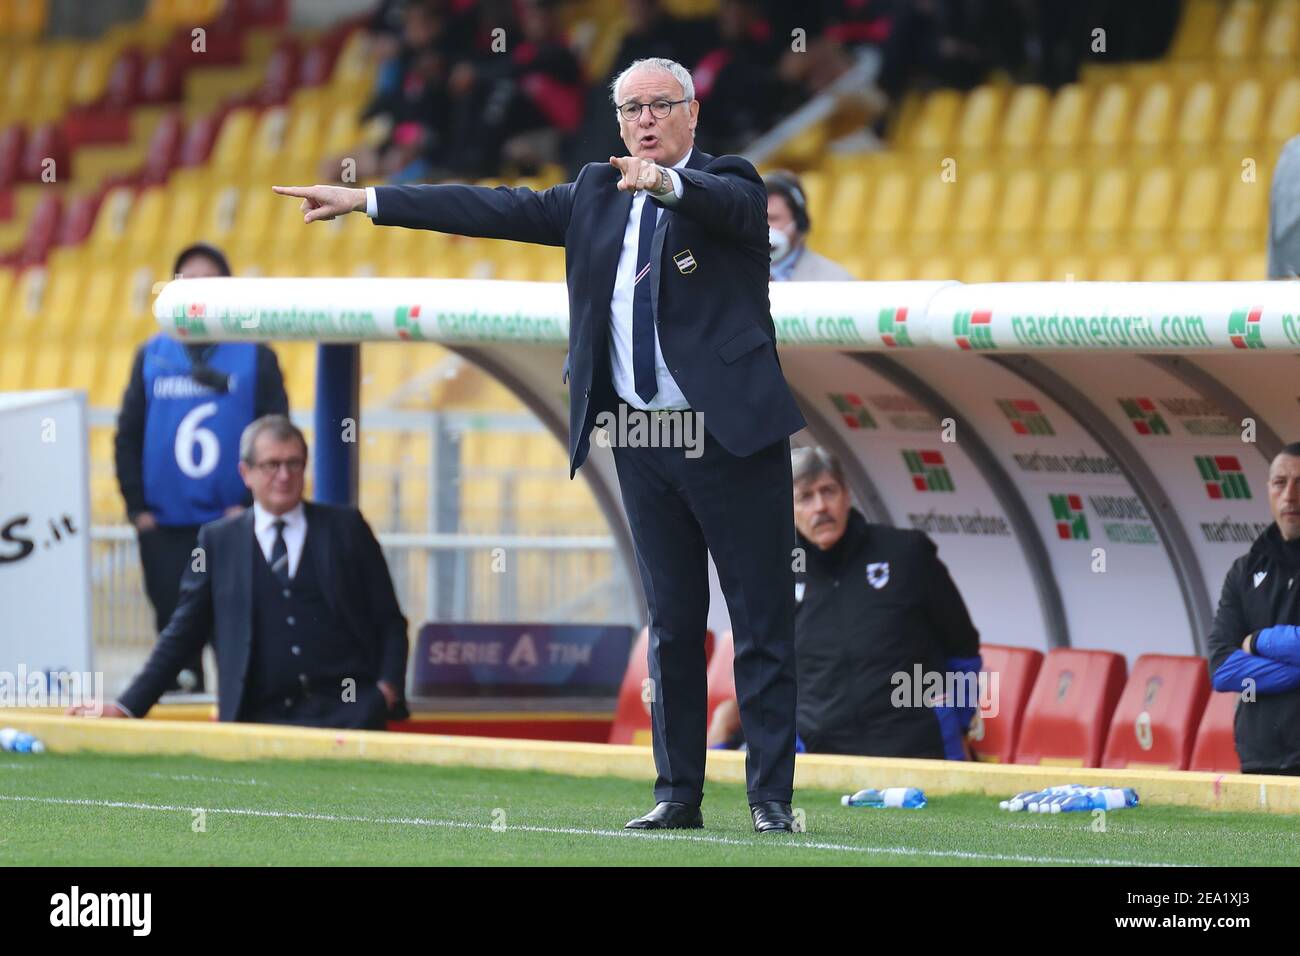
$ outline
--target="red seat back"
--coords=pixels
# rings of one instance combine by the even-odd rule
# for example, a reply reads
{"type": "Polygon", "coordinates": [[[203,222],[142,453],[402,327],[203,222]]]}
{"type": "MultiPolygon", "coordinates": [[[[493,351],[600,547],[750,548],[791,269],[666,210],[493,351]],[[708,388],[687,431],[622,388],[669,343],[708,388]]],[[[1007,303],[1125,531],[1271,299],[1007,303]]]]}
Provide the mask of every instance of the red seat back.
{"type": "Polygon", "coordinates": [[[991,762],[1010,763],[1013,759],[1025,710],[1044,658],[1043,652],[1029,648],[981,644],[982,672],[989,675],[986,679],[990,701],[981,700],[981,707],[972,720],[970,735],[972,748],[977,759],[991,762]]]}
{"type": "Polygon", "coordinates": [[[1056,648],[1047,653],[1027,706],[1017,744],[1015,763],[1094,767],[1100,764],[1107,730],[1125,683],[1126,667],[1124,657],[1113,652],[1056,648]]]}
{"type": "Polygon", "coordinates": [[[1188,769],[1213,772],[1240,772],[1240,760],[1235,746],[1234,725],[1236,709],[1240,695],[1236,692],[1212,692],[1208,697],[1198,728],[1188,769]]]}
{"type": "Polygon", "coordinates": [[[707,671],[708,705],[706,727],[711,723],[715,709],[725,701],[735,699],[736,695],[734,679],[734,644],[732,631],[727,631],[716,641],[707,671]]]}
{"type": "Polygon", "coordinates": [[[1111,720],[1102,766],[1109,768],[1152,767],[1167,769],[1187,769],[1198,724],[1203,713],[1210,690],[1208,672],[1203,658],[1146,653],[1138,658],[1111,720]]]}

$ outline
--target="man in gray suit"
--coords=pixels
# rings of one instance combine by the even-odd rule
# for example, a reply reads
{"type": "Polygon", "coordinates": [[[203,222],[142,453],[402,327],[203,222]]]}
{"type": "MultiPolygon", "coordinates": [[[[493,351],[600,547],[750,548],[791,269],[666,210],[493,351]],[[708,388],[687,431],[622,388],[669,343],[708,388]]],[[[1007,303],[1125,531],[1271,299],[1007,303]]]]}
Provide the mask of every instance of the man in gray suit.
{"type": "Polygon", "coordinates": [[[805,245],[811,229],[811,222],[805,191],[795,174],[785,171],[774,171],[763,178],[768,194],[769,243],[771,258],[770,281],[854,281],[856,277],[833,261],[814,252],[805,245]]]}
{"type": "Polygon", "coordinates": [[[1273,279],[1293,279],[1300,275],[1300,136],[1295,136],[1283,146],[1273,176],[1270,201],[1270,222],[1268,242],[1268,278],[1273,279]]]}

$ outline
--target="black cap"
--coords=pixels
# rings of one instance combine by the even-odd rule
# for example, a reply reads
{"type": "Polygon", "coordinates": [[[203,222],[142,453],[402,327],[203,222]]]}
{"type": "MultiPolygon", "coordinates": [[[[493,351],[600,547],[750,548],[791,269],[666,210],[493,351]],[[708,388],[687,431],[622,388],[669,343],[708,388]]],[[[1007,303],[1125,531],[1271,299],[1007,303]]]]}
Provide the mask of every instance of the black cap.
{"type": "Polygon", "coordinates": [[[232,274],[229,264],[223,252],[214,246],[202,242],[198,242],[185,247],[176,257],[172,271],[173,276],[179,274],[185,261],[192,256],[201,255],[209,259],[217,265],[219,271],[222,276],[231,276],[232,274]]]}

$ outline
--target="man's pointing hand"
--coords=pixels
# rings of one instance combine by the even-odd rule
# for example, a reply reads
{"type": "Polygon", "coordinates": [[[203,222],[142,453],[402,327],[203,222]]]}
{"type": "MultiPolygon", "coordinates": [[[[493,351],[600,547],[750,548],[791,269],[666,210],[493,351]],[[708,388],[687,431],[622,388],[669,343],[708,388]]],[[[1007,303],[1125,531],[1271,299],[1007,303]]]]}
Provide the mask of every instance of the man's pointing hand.
{"type": "Polygon", "coordinates": [[[635,192],[644,189],[656,195],[662,195],[672,187],[666,175],[658,165],[650,160],[629,156],[620,158],[612,156],[608,159],[612,166],[620,171],[621,177],[616,185],[619,190],[635,192]]]}
{"type": "Polygon", "coordinates": [[[298,197],[303,200],[300,208],[304,215],[304,224],[319,220],[329,220],[341,215],[366,210],[366,191],[362,189],[328,185],[315,185],[304,187],[273,186],[273,191],[281,195],[298,197]]]}

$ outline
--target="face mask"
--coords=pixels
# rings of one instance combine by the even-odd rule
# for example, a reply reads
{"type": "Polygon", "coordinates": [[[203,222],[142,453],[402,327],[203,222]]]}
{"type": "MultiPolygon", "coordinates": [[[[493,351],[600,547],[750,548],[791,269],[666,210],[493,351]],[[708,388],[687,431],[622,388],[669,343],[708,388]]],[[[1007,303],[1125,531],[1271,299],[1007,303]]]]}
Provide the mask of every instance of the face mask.
{"type": "Polygon", "coordinates": [[[769,240],[770,258],[772,263],[778,262],[787,256],[792,250],[791,241],[785,232],[769,226],[769,240]]]}

